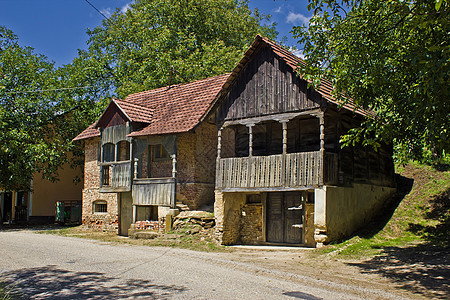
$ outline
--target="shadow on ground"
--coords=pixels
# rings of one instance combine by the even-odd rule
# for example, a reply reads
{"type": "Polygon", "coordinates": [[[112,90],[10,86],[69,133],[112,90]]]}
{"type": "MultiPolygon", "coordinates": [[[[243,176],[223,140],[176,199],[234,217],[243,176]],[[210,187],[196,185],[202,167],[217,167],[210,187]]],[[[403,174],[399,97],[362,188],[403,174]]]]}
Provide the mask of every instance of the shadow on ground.
{"type": "Polygon", "coordinates": [[[184,292],[186,288],[181,286],[153,284],[151,281],[134,279],[125,280],[106,276],[102,273],[94,272],[74,272],[58,268],[55,266],[49,266],[24,269],[2,273],[0,279],[6,286],[6,287],[14,292],[14,298],[19,298],[28,299],[32,298],[39,299],[145,299],[168,299],[172,298],[177,294],[184,292]]]}
{"type": "Polygon", "coordinates": [[[450,293],[450,269],[449,262],[450,260],[449,249],[434,247],[427,245],[420,245],[403,248],[395,247],[385,247],[382,254],[371,259],[360,263],[348,263],[351,265],[356,266],[361,269],[363,273],[373,273],[381,275],[397,283],[400,287],[408,290],[428,297],[435,298],[446,299],[450,293]]]}
{"type": "MultiPolygon", "coordinates": [[[[423,237],[426,242],[422,244],[405,247],[383,247],[381,254],[369,260],[359,263],[350,263],[350,265],[359,267],[363,273],[376,273],[397,282],[401,287],[428,297],[435,298],[447,299],[450,294],[450,229],[450,188],[431,199],[425,213],[424,218],[434,225],[409,224],[408,231],[423,237]]],[[[373,235],[377,231],[368,233],[368,235],[373,235]]],[[[392,204],[396,207],[395,203],[392,204]]]]}

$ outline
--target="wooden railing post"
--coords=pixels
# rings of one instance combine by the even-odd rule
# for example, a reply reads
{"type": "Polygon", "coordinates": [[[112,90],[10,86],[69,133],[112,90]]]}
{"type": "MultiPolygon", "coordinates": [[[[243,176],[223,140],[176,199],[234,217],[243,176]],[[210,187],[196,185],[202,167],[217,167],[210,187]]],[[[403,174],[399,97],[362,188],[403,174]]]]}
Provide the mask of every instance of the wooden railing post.
{"type": "Polygon", "coordinates": [[[325,136],[324,121],[324,115],[322,111],[319,115],[320,135],[320,164],[318,178],[318,184],[323,186],[324,182],[324,167],[325,161],[324,157],[325,151],[325,139],[324,141],[325,136]]]}
{"type": "Polygon", "coordinates": [[[286,170],[288,170],[287,166],[286,165],[287,143],[287,137],[288,133],[287,126],[288,120],[281,120],[280,122],[282,126],[282,132],[283,136],[282,141],[282,153],[281,172],[281,183],[282,187],[287,185],[286,178],[287,178],[286,174],[286,170]]]}

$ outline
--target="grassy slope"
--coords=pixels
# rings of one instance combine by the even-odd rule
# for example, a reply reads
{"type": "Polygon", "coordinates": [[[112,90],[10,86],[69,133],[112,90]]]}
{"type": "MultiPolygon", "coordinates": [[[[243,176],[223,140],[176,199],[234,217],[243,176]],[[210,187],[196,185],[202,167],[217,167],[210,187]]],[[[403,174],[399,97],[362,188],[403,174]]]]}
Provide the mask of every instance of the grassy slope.
{"type": "Polygon", "coordinates": [[[383,210],[384,215],[379,217],[376,221],[360,231],[352,238],[346,241],[334,244],[318,250],[319,254],[329,254],[344,258],[369,257],[380,253],[389,247],[403,247],[416,244],[428,244],[442,248],[449,248],[449,241],[450,205],[449,201],[450,187],[450,171],[439,171],[431,167],[413,162],[403,167],[397,168],[397,172],[401,175],[398,179],[399,195],[394,200],[393,207],[383,210]],[[391,214],[390,209],[396,209],[389,220],[391,214]],[[412,180],[414,180],[412,188],[408,194],[412,180]],[[402,191],[407,196],[401,195],[402,191]]]}

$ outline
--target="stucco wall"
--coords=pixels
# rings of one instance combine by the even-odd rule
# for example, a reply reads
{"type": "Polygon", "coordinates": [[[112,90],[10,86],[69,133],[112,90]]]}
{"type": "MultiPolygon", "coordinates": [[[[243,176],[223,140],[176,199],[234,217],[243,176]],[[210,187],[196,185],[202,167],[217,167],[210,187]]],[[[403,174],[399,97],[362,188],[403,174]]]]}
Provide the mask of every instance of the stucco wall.
{"type": "Polygon", "coordinates": [[[32,206],[31,217],[51,216],[55,216],[55,206],[57,201],[70,200],[76,200],[80,201],[82,197],[83,180],[82,179],[82,168],[80,167],[73,169],[66,163],[58,172],[59,181],[53,182],[43,179],[41,174],[38,173],[33,176],[33,183],[32,206]],[[74,181],[75,177],[79,180],[74,181]]]}
{"type": "Polygon", "coordinates": [[[354,232],[373,218],[379,211],[387,198],[391,196],[396,190],[395,188],[386,187],[364,184],[354,184],[354,187],[348,187],[326,186],[315,190],[315,212],[316,242],[330,242],[347,236],[354,232]]]}

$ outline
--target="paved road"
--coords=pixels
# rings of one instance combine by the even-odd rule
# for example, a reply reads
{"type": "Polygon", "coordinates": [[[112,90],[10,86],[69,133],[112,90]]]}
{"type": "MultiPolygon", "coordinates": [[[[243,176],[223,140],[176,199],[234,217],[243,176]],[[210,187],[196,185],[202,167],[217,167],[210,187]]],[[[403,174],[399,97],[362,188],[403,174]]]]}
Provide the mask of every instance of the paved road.
{"type": "Polygon", "coordinates": [[[214,253],[203,253],[179,249],[114,245],[81,239],[39,234],[28,231],[0,231],[0,276],[2,280],[12,283],[30,299],[296,299],[321,299],[398,298],[384,291],[362,289],[356,286],[345,286],[328,282],[321,282],[308,277],[262,269],[248,264],[232,262],[214,253]]]}

